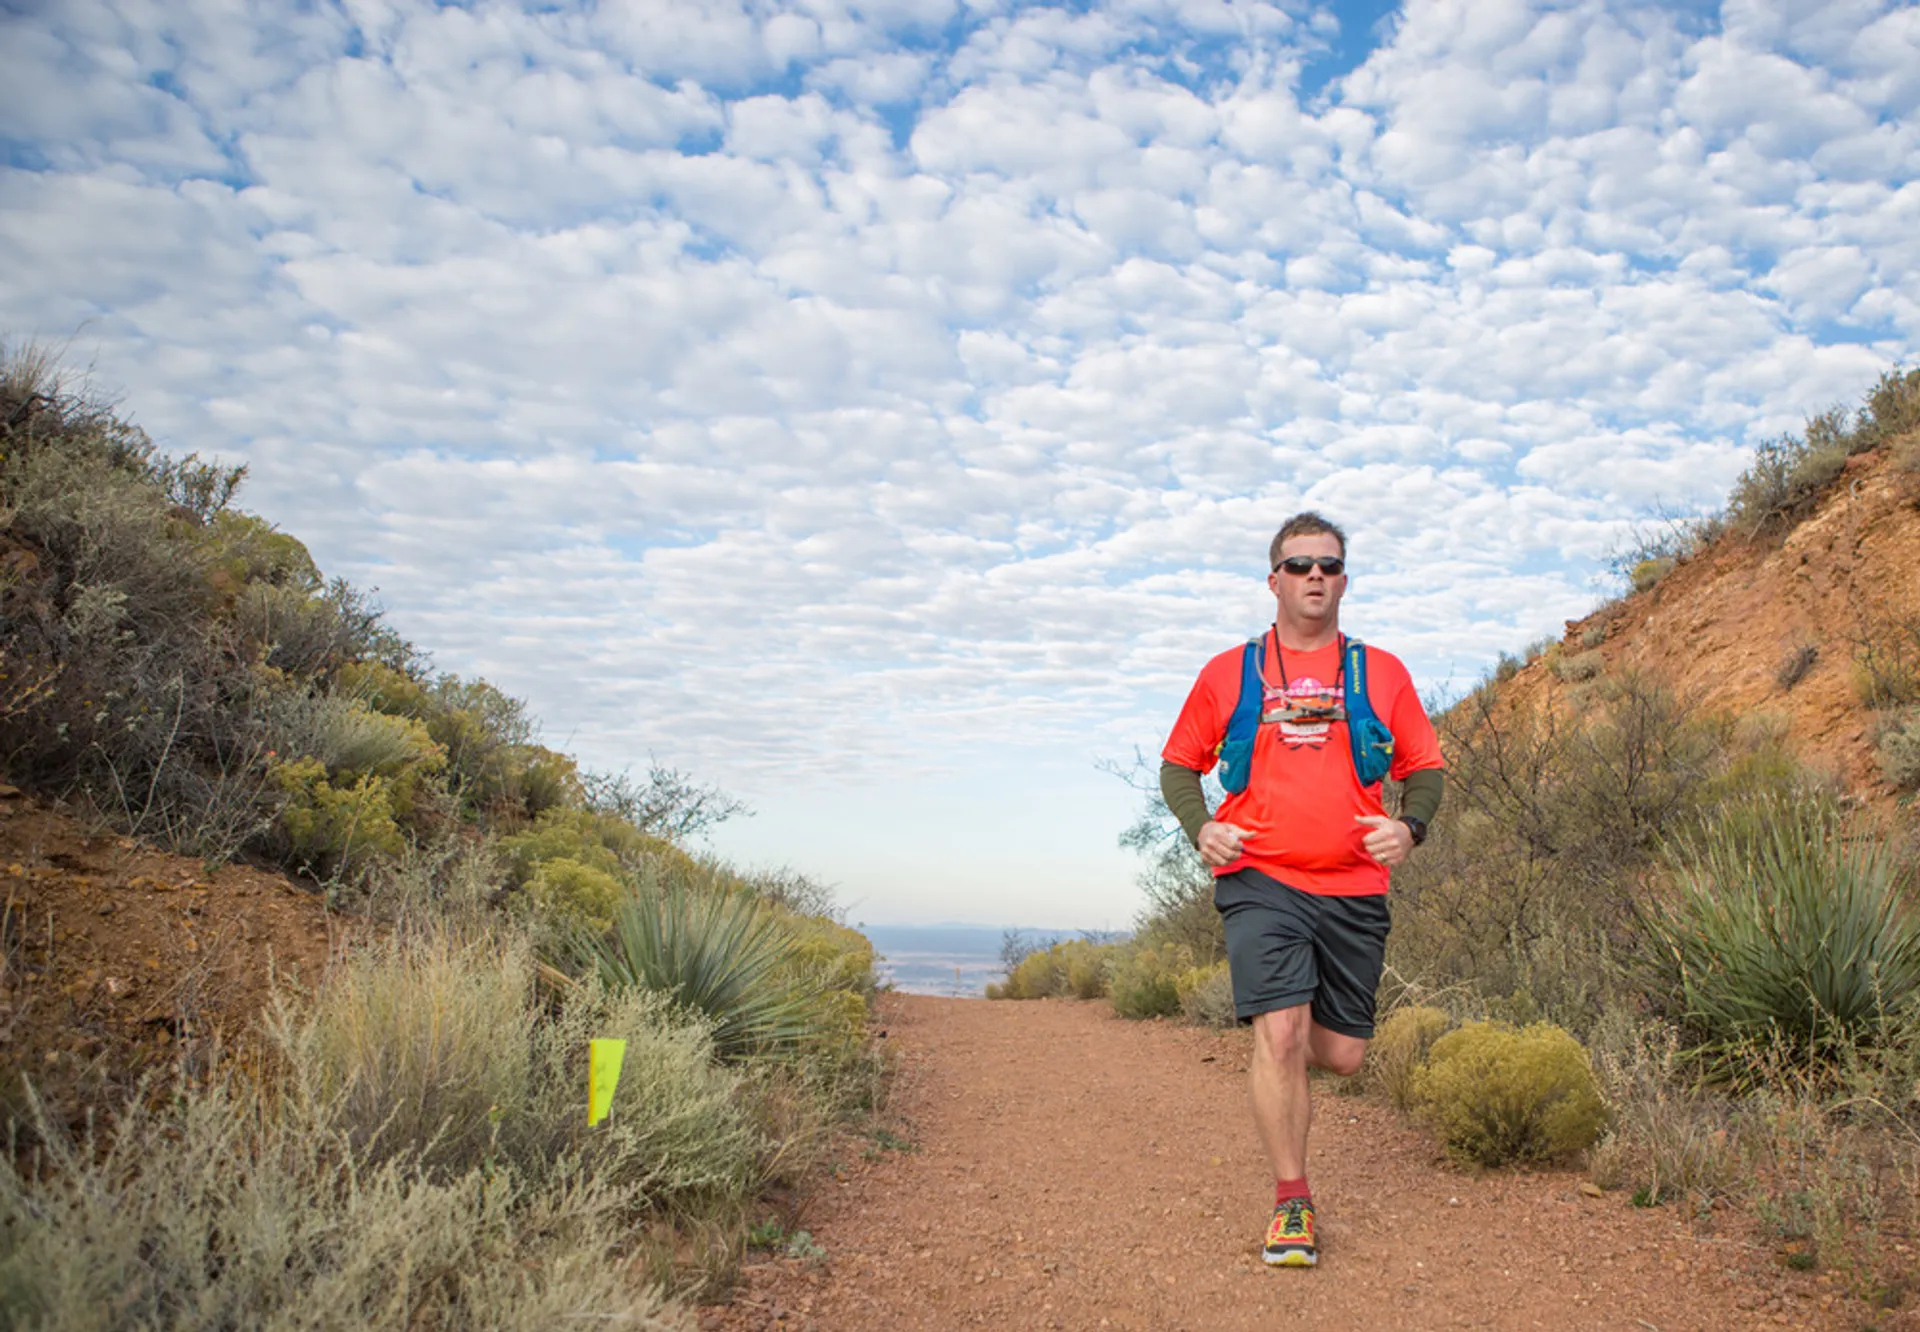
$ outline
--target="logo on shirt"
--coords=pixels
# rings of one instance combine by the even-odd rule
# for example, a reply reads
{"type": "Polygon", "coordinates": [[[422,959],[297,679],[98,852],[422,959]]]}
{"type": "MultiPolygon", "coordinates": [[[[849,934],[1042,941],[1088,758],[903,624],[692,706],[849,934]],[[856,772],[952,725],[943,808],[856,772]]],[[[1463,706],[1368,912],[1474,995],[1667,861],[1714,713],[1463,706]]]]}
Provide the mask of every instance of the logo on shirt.
{"type": "Polygon", "coordinates": [[[1325,744],[1333,722],[1346,720],[1343,699],[1339,690],[1310,676],[1303,676],[1284,686],[1268,684],[1263,693],[1262,723],[1278,724],[1281,739],[1290,746],[1320,747],[1325,744]]]}

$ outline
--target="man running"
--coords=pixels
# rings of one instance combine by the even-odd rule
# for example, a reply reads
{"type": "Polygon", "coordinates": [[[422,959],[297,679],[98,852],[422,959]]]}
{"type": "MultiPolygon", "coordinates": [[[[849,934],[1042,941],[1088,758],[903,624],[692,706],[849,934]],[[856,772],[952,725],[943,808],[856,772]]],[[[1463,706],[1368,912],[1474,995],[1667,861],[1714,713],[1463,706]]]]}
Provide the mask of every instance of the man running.
{"type": "Polygon", "coordinates": [[[1403,663],[1377,647],[1364,647],[1364,698],[1392,736],[1390,777],[1403,783],[1400,816],[1387,817],[1379,781],[1363,785],[1349,735],[1339,606],[1347,584],[1344,532],[1318,514],[1306,511],[1288,519],[1271,543],[1268,585],[1276,600],[1275,622],[1257,642],[1261,696],[1246,785],[1210,814],[1200,779],[1217,761],[1242,692],[1244,644],[1211,659],[1199,675],[1163,751],[1160,785],[1167,804],[1214,875],[1215,906],[1222,915],[1237,1017],[1253,1026],[1251,1089],[1256,1124],[1276,1179],[1275,1211],[1263,1249],[1268,1264],[1312,1267],[1317,1261],[1313,1205],[1307,1175],[1311,1064],[1345,1077],[1357,1072],[1374,1029],[1375,999],[1389,926],[1388,872],[1422,841],[1444,793],[1443,762],[1435,735],[1403,663]]]}

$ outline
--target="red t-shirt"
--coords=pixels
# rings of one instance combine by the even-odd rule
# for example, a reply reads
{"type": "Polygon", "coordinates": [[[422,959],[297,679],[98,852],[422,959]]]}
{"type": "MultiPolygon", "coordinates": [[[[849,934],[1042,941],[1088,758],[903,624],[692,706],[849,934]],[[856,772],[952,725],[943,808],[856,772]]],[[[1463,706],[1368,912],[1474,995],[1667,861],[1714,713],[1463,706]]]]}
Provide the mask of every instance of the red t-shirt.
{"type": "MultiPolygon", "coordinates": [[[[1213,818],[1248,830],[1240,859],[1213,871],[1216,876],[1249,867],[1309,893],[1338,896],[1381,894],[1388,890],[1389,870],[1365,852],[1363,841],[1371,826],[1355,821],[1359,815],[1384,815],[1381,786],[1362,787],[1354,770],[1342,702],[1341,651],[1337,641],[1312,652],[1279,651],[1277,636],[1270,628],[1265,639],[1265,694],[1247,789],[1227,796],[1213,818]]],[[[1162,752],[1163,759],[1204,773],[1212,769],[1240,692],[1243,646],[1238,646],[1211,659],[1200,673],[1162,752]]],[[[1444,767],[1438,741],[1405,666],[1392,654],[1367,646],[1367,694],[1374,711],[1396,738],[1390,776],[1397,781],[1415,771],[1444,767]]]]}

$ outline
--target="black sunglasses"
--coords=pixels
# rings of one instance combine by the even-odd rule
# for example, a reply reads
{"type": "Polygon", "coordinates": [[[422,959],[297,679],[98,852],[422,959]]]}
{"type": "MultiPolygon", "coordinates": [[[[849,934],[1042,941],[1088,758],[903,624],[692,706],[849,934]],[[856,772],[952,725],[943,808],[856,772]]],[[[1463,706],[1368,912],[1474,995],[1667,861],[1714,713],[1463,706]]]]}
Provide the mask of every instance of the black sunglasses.
{"type": "Polygon", "coordinates": [[[1276,572],[1283,570],[1290,575],[1306,576],[1316,565],[1322,573],[1330,577],[1340,575],[1344,570],[1344,561],[1341,557],[1295,555],[1283,559],[1273,567],[1276,572]]]}

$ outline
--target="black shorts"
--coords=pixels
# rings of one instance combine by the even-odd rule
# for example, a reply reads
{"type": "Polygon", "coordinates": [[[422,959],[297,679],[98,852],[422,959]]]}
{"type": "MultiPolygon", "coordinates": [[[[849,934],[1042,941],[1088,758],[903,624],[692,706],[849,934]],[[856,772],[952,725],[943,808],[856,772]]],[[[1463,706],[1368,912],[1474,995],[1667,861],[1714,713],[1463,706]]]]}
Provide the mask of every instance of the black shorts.
{"type": "Polygon", "coordinates": [[[1258,1014],[1310,1003],[1314,1022],[1336,1033],[1368,1040],[1373,1035],[1376,999],[1390,922],[1386,894],[1342,897],[1308,894],[1250,868],[1215,878],[1214,901],[1223,919],[1236,1014],[1245,1023],[1258,1014]]]}

